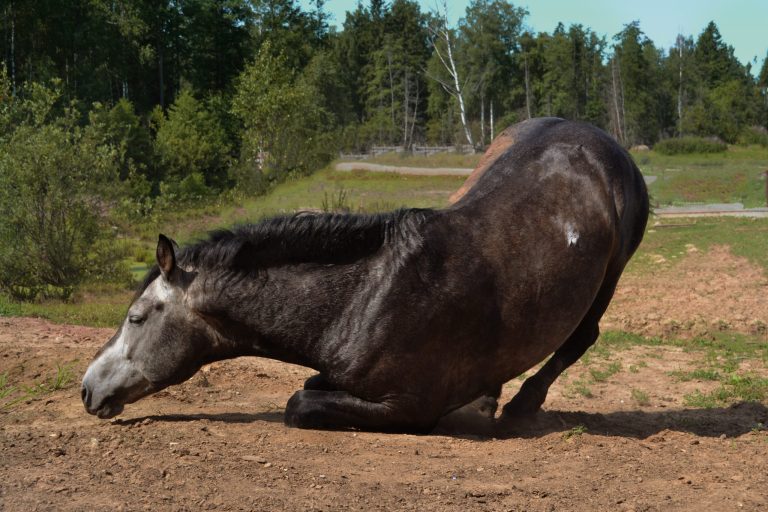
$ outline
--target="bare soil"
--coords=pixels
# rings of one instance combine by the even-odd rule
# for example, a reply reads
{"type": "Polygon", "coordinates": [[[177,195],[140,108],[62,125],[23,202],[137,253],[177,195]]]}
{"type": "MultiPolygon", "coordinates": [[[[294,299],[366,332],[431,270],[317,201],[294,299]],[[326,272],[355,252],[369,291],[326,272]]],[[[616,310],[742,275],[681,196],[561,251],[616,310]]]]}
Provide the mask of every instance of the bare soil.
{"type": "MultiPolygon", "coordinates": [[[[575,365],[553,386],[543,411],[489,435],[441,432],[426,436],[296,430],[282,425],[283,406],[312,370],[267,360],[247,358],[213,364],[186,383],[129,406],[120,418],[104,422],[86,414],[80,402],[78,381],[96,350],[112,335],[112,330],[56,325],[38,319],[0,318],[0,373],[6,372],[10,383],[32,383],[50,379],[58,364],[72,363],[74,379],[65,387],[0,410],[0,511],[67,510],[445,510],[536,511],[573,510],[766,510],[768,506],[768,432],[760,426],[768,423],[767,403],[752,402],[705,409],[687,406],[683,397],[696,390],[711,392],[719,383],[695,380],[680,382],[669,373],[701,367],[707,353],[673,346],[637,346],[592,357],[575,365]],[[589,381],[589,398],[579,387],[594,369],[605,369],[611,363],[621,369],[603,381],[589,381]]],[[[605,324],[648,334],[668,335],[669,321],[712,327],[709,317],[723,319],[732,329],[749,331],[751,319],[764,320],[766,280],[761,271],[723,249],[706,255],[693,252],[674,269],[662,266],[654,276],[626,276],[605,324]]],[[[765,360],[741,360],[741,368],[761,377],[768,376],[765,360]]],[[[503,399],[508,401],[521,382],[516,379],[505,386],[503,399]]]]}

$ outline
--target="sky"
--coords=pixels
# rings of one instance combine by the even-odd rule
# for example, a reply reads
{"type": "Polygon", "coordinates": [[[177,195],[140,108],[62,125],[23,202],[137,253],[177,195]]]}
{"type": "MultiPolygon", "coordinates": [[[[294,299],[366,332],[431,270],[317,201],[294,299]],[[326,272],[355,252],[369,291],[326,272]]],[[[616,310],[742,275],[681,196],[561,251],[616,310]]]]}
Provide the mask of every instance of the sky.
{"type": "MultiPolygon", "coordinates": [[[[624,0],[521,0],[512,2],[515,6],[527,8],[529,15],[525,21],[528,28],[535,32],[552,32],[559,21],[567,27],[575,22],[590,28],[599,35],[605,35],[609,41],[626,24],[634,20],[639,20],[641,30],[659,47],[667,49],[673,46],[678,32],[696,38],[710,21],[716,22],[724,42],[734,47],[736,57],[744,64],[753,61],[753,73],[758,73],[768,50],[768,0],[646,0],[629,2],[624,0]]],[[[326,0],[325,8],[333,17],[331,24],[341,28],[347,11],[356,9],[359,0],[326,0]]],[[[453,26],[463,16],[469,0],[447,0],[449,21],[453,26]]],[[[418,0],[424,10],[435,8],[435,0],[418,0]]],[[[299,0],[305,8],[312,3],[308,0],[299,0]]],[[[369,0],[363,0],[365,6],[369,0]]]]}

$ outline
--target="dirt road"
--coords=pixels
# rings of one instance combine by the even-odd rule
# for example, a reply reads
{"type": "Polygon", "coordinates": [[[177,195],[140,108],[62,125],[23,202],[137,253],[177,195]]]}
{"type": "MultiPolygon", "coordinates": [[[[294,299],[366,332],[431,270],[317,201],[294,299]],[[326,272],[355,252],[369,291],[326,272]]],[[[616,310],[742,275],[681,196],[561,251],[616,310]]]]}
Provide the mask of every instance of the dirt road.
{"type": "MultiPolygon", "coordinates": [[[[292,430],[282,425],[282,406],[312,371],[254,357],[214,364],[188,382],[131,405],[118,420],[102,421],[83,412],[77,383],[94,351],[113,333],[109,330],[56,325],[37,319],[0,318],[0,371],[12,383],[48,382],[58,365],[71,364],[73,379],[63,387],[0,410],[0,511],[66,510],[419,510],[434,511],[499,510],[767,510],[768,499],[768,410],[765,403],[736,400],[707,409],[690,405],[686,397],[715,390],[721,382],[678,376],[720,362],[718,353],[677,346],[645,345],[597,350],[566,373],[554,386],[542,412],[488,436],[465,432],[424,436],[292,430]]],[[[698,311],[671,306],[660,283],[670,280],[662,271],[648,291],[629,280],[607,322],[633,327],[640,318],[649,333],[666,318],[653,317],[639,305],[657,299],[681,322],[698,311]]],[[[756,270],[743,260],[720,254],[721,265],[693,258],[683,277],[705,282],[724,273],[750,278],[756,270]]],[[[768,378],[767,357],[736,360],[730,371],[768,378]]],[[[702,300],[721,305],[731,288],[727,284],[702,291],[702,300]]],[[[764,306],[748,301],[749,313],[732,312],[735,318],[764,314],[764,306]]],[[[515,379],[504,388],[504,398],[509,399],[521,382],[515,379]]],[[[748,323],[734,323],[733,328],[749,330],[748,323]]],[[[765,293],[765,285],[744,295],[765,293]]]]}

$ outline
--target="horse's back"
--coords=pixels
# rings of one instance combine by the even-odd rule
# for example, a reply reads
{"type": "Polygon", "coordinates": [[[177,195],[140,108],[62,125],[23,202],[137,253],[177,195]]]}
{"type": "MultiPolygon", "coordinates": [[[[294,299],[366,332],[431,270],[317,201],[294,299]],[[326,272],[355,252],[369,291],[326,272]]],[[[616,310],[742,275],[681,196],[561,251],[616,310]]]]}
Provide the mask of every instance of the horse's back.
{"type": "Polygon", "coordinates": [[[581,216],[586,223],[599,218],[611,226],[622,239],[622,255],[626,262],[641,240],[648,214],[648,202],[647,191],[641,174],[626,151],[612,138],[604,132],[586,123],[569,121],[558,118],[536,118],[513,125],[502,132],[470,178],[454,208],[465,209],[481,215],[483,211],[496,216],[515,216],[514,229],[518,229],[520,220],[531,217],[537,220],[554,216],[566,216],[578,221],[581,216]]]}

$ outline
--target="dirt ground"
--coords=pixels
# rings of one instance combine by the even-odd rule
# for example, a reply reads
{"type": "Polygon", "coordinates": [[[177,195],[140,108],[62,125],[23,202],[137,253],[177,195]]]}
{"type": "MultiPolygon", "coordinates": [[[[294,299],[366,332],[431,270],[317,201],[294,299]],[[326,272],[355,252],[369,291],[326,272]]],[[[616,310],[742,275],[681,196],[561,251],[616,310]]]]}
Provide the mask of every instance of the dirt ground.
{"type": "MultiPolygon", "coordinates": [[[[708,353],[677,346],[641,346],[605,351],[575,365],[553,386],[543,411],[492,434],[442,432],[426,436],[296,430],[282,426],[283,406],[311,370],[252,357],[214,364],[186,383],[128,406],[121,417],[106,422],[86,414],[79,399],[79,380],[93,354],[112,334],[111,330],[55,325],[39,319],[0,318],[0,369],[13,384],[49,380],[58,365],[71,364],[73,379],[64,388],[0,409],[0,511],[67,510],[447,510],[534,511],[577,510],[768,510],[768,408],[761,402],[736,402],[708,409],[686,405],[685,396],[698,390],[707,393],[719,384],[708,380],[676,380],[671,373],[700,368],[708,353]],[[590,371],[611,365],[620,370],[583,388],[590,371]]],[[[766,319],[766,280],[761,270],[719,248],[705,255],[694,251],[673,269],[662,265],[652,275],[626,276],[604,323],[611,328],[656,335],[694,335],[713,328],[752,332],[766,319]]],[[[766,357],[739,361],[740,369],[766,378],[766,357]]],[[[505,386],[503,400],[508,400],[521,382],[517,379],[505,386]]]]}

